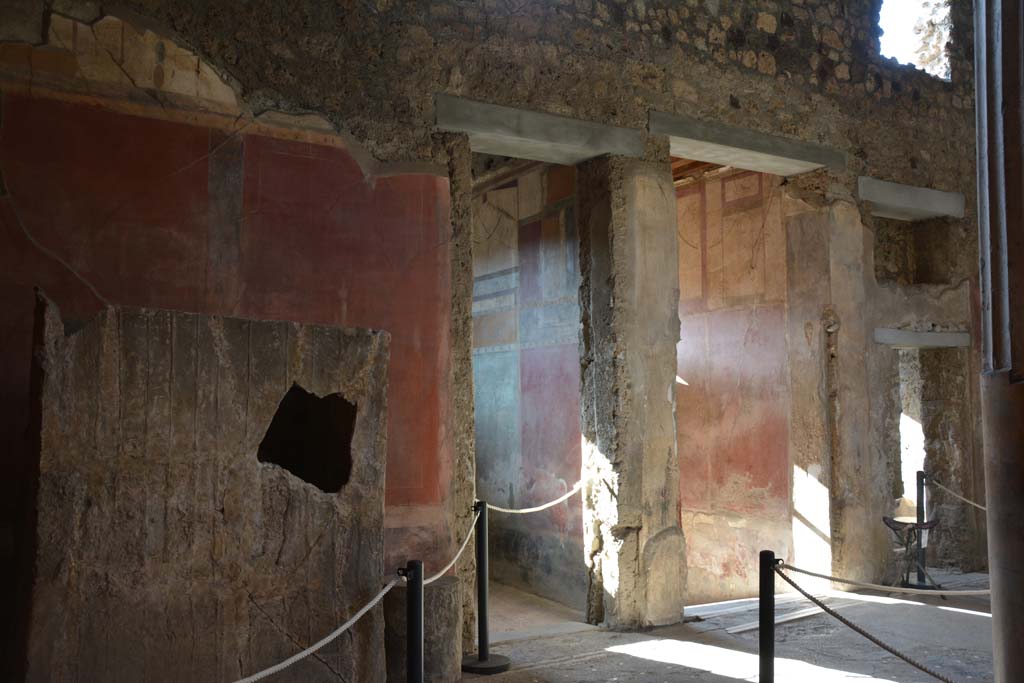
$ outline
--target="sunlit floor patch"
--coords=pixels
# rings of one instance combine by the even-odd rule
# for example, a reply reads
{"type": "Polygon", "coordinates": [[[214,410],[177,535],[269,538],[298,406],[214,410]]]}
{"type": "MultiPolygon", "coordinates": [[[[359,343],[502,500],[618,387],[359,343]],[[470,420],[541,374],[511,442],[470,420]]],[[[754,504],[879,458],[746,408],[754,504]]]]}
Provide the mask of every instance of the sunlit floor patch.
{"type": "MultiPolygon", "coordinates": [[[[742,681],[758,681],[759,661],[757,655],[705,644],[668,639],[656,639],[610,647],[606,651],[666,664],[676,665],[742,681]]],[[[875,677],[863,674],[824,667],[801,661],[777,657],[775,661],[776,679],[782,681],[811,681],[818,683],[844,682],[854,680],[866,683],[897,683],[891,679],[875,677]]]]}

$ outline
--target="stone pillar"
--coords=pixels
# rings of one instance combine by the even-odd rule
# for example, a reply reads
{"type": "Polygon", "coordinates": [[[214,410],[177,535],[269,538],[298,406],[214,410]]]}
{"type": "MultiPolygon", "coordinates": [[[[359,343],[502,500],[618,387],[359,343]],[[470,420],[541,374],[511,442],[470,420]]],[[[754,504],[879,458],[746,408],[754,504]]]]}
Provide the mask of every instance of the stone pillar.
{"type": "MultiPolygon", "coordinates": [[[[451,324],[450,328],[451,360],[449,369],[454,457],[451,495],[448,502],[451,528],[451,552],[457,551],[459,543],[472,528],[476,473],[472,360],[472,290],[473,286],[472,237],[473,233],[471,155],[468,137],[462,134],[438,133],[433,138],[435,161],[444,165],[449,179],[451,196],[449,246],[451,272],[451,324]]],[[[459,579],[461,599],[461,641],[463,649],[474,650],[476,641],[476,566],[474,553],[470,547],[457,563],[455,573],[459,579]]]]}
{"type": "Polygon", "coordinates": [[[584,528],[588,573],[587,620],[625,630],[680,621],[685,587],[685,546],[679,518],[679,479],[674,412],[676,348],[679,337],[678,302],[678,272],[674,190],[671,177],[667,138],[650,139],[644,159],[605,156],[580,165],[578,175],[581,245],[581,423],[583,439],[584,528]]]}
{"type": "Polygon", "coordinates": [[[1024,180],[1024,162],[1022,101],[1021,36],[1022,10],[1019,1],[975,0],[975,57],[977,108],[980,281],[982,302],[981,321],[983,349],[982,399],[990,575],[992,592],[994,668],[996,683],[1024,681],[1024,595],[1019,588],[1024,584],[1024,504],[1019,494],[1024,488],[1024,290],[1024,197],[1020,191],[1024,180]]]}

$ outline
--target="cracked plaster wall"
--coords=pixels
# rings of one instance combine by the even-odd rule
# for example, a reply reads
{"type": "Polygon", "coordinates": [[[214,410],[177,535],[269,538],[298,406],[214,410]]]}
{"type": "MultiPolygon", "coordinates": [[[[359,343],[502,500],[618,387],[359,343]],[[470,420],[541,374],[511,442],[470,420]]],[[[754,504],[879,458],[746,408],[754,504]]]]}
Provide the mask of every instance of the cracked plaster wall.
{"type": "MultiPolygon", "coordinates": [[[[243,114],[233,92],[200,59],[160,36],[108,17],[91,26],[54,16],[50,20],[50,47],[0,46],[0,169],[2,176],[4,343],[2,362],[7,372],[3,429],[12,473],[0,549],[6,557],[31,557],[33,475],[26,437],[32,286],[45,285],[72,319],[83,322],[109,303],[380,327],[397,333],[392,363],[390,450],[386,533],[389,567],[417,555],[436,568],[447,561],[468,525],[473,483],[471,393],[467,388],[469,334],[457,311],[470,244],[450,223],[459,213],[458,167],[447,175],[401,174],[402,168],[360,164],[366,156],[318,118],[243,114]],[[19,68],[31,64],[33,81],[21,82],[19,68]]],[[[462,150],[458,136],[437,136],[437,160],[444,166],[462,150]]],[[[26,614],[29,570],[8,582],[19,614],[26,614]]],[[[460,567],[467,596],[472,590],[472,558],[460,567]]],[[[9,620],[16,633],[24,633],[23,618],[9,620]]]]}
{"type": "MultiPolygon", "coordinates": [[[[312,0],[288,6],[270,2],[234,6],[190,0],[143,0],[106,7],[179,39],[226,76],[249,108],[321,113],[344,134],[365,145],[368,162],[428,164],[452,174],[453,224],[469,217],[470,207],[458,210],[457,174],[469,174],[468,149],[458,153],[456,140],[440,140],[432,133],[433,93],[442,92],[619,125],[643,127],[652,108],[820,143],[848,152],[847,171],[806,181],[801,192],[848,200],[857,174],[966,193],[968,208],[974,204],[970,2],[953,0],[952,83],[945,83],[877,56],[877,1],[798,0],[748,3],[698,2],[505,2],[325,3],[312,0]]],[[[47,26],[46,1],[23,0],[5,5],[0,23],[5,39],[40,43],[47,26]]],[[[453,331],[468,320],[469,283],[468,247],[453,256],[453,331]]],[[[976,261],[974,217],[969,215],[957,243],[963,269],[976,261]]],[[[471,468],[472,426],[456,427],[456,468],[471,468]]],[[[454,335],[452,377],[468,372],[469,348],[454,335]]],[[[95,18],[95,3],[57,0],[60,12],[95,18]]],[[[470,396],[462,396],[453,409],[464,423],[470,396]]],[[[872,343],[858,334],[850,339],[860,349],[872,343]]],[[[456,487],[472,488],[456,476],[456,487]]],[[[974,278],[970,269],[956,277],[974,278]]],[[[971,405],[977,404],[972,381],[971,405]]]]}
{"type": "MultiPolygon", "coordinates": [[[[333,628],[379,590],[383,573],[384,476],[389,334],[382,332],[109,307],[69,337],[56,307],[41,298],[36,342],[39,469],[39,539],[26,681],[79,680],[140,681],[233,680],[271,666],[333,628]],[[338,493],[327,494],[277,466],[257,462],[257,449],[282,398],[294,382],[320,396],[337,393],[359,406],[351,441],[352,476],[338,493]]],[[[345,636],[279,674],[281,681],[384,680],[383,611],[378,605],[345,636]]]]}

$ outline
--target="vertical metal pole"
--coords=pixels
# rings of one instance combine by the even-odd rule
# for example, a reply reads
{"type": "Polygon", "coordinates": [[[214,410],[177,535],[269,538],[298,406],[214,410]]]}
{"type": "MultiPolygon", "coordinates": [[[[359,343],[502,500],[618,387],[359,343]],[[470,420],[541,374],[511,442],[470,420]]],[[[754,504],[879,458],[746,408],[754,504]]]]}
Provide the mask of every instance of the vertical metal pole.
{"type": "Polygon", "coordinates": [[[764,550],[760,552],[759,585],[759,683],[774,683],[775,619],[775,601],[774,597],[776,557],[773,551],[764,550]]]}
{"type": "Polygon", "coordinates": [[[477,501],[477,510],[479,514],[476,525],[477,596],[478,618],[478,659],[485,662],[489,657],[488,608],[489,557],[488,548],[488,508],[485,502],[477,501]]]}
{"type": "MultiPolygon", "coordinates": [[[[925,585],[926,579],[924,571],[925,564],[926,548],[923,542],[924,531],[918,527],[917,534],[917,581],[918,585],[925,585]]],[[[925,507],[925,473],[922,471],[917,471],[917,521],[919,525],[923,524],[926,520],[925,507]]]]}
{"type": "Polygon", "coordinates": [[[407,640],[406,644],[407,654],[407,683],[424,683],[424,624],[423,585],[424,575],[422,561],[412,560],[407,563],[406,571],[407,585],[406,593],[407,601],[407,640]]]}
{"type": "Polygon", "coordinates": [[[477,593],[478,649],[476,656],[468,656],[463,659],[462,668],[464,672],[488,675],[503,672],[510,668],[511,663],[508,657],[490,653],[489,646],[488,619],[489,595],[488,508],[485,501],[477,501],[473,508],[478,514],[475,530],[476,538],[476,571],[477,593]]]}

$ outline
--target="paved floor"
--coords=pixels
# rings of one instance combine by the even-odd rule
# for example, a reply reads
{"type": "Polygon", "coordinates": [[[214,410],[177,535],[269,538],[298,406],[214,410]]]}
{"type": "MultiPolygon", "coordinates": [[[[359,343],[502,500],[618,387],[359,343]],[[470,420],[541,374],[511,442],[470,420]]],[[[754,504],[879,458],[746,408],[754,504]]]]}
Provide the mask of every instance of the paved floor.
{"type": "MultiPolygon", "coordinates": [[[[579,614],[557,604],[502,586],[492,587],[492,650],[510,657],[515,665],[510,672],[487,678],[495,683],[682,682],[721,683],[758,680],[756,599],[686,609],[689,622],[644,633],[615,633],[581,624],[579,614]]],[[[992,680],[991,621],[988,598],[969,597],[946,601],[931,597],[909,599],[892,596],[817,591],[839,613],[899,649],[957,682],[968,683],[992,680]]],[[[922,683],[935,680],[890,655],[798,596],[787,594],[778,596],[776,636],[776,680],[780,683],[823,683],[855,681],[862,683],[922,683]]],[[[987,588],[987,574],[941,574],[935,577],[949,589],[987,588]]],[[[467,675],[465,682],[481,678],[467,675]]]]}

